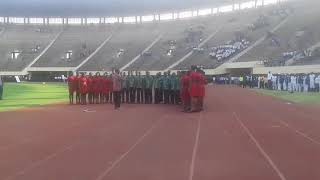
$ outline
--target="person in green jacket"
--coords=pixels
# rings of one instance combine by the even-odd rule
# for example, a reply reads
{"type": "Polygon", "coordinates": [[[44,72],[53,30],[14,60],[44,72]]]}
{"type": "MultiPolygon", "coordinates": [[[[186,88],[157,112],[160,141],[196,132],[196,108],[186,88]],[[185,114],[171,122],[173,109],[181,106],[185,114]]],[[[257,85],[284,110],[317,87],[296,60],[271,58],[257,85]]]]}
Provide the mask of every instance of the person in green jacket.
{"type": "Polygon", "coordinates": [[[169,91],[169,102],[170,104],[174,104],[175,103],[174,88],[176,81],[176,74],[174,73],[170,73],[172,74],[168,75],[170,84],[169,91]]]}
{"type": "Polygon", "coordinates": [[[171,88],[170,77],[169,77],[167,72],[165,72],[163,78],[163,83],[164,99],[164,104],[169,104],[170,92],[171,88]]]}
{"type": "Polygon", "coordinates": [[[162,80],[161,74],[160,72],[158,73],[157,74],[154,80],[154,87],[155,95],[154,100],[155,98],[155,104],[160,104],[158,103],[162,102],[163,98],[162,80]]]}
{"type": "Polygon", "coordinates": [[[143,77],[141,76],[141,72],[136,72],[136,86],[137,98],[137,102],[138,104],[143,103],[144,99],[143,101],[143,77]]]}
{"type": "Polygon", "coordinates": [[[129,77],[128,76],[129,85],[130,101],[130,103],[135,103],[135,96],[136,90],[136,86],[135,82],[136,84],[135,76],[134,76],[132,71],[131,70],[129,77]]]}
{"type": "Polygon", "coordinates": [[[150,72],[146,71],[146,75],[143,79],[143,83],[144,95],[145,103],[147,104],[151,104],[152,102],[152,91],[154,80],[152,76],[151,77],[150,72]]]}
{"type": "Polygon", "coordinates": [[[180,79],[175,73],[171,73],[173,74],[170,76],[171,85],[170,96],[170,103],[173,104],[179,104],[180,90],[180,79]]]}

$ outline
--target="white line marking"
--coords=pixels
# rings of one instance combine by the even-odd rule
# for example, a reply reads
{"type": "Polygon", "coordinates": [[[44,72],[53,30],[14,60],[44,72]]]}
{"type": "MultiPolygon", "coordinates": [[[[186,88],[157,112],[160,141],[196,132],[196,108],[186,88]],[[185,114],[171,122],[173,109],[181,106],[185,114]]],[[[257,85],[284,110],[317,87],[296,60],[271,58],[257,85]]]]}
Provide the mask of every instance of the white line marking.
{"type": "Polygon", "coordinates": [[[305,138],[311,142],[316,144],[319,145],[320,145],[320,142],[312,138],[306,134],[294,128],[287,123],[281,120],[279,120],[280,123],[285,126],[289,129],[293,130],[295,133],[305,138]]]}
{"type": "Polygon", "coordinates": [[[13,175],[8,177],[5,179],[3,180],[11,180],[23,175],[29,171],[35,168],[40,166],[41,165],[58,156],[63,153],[72,150],[78,143],[74,143],[76,144],[66,146],[62,149],[61,150],[50,155],[41,160],[37,161],[33,163],[29,166],[20,171],[13,175]]]}
{"type": "Polygon", "coordinates": [[[198,121],[198,125],[195,139],[195,143],[193,149],[191,161],[190,168],[189,178],[187,179],[191,180],[193,179],[195,166],[195,162],[197,154],[199,144],[200,134],[201,126],[202,112],[200,112],[200,115],[198,121]]]}
{"type": "MultiPolygon", "coordinates": [[[[154,130],[158,123],[161,119],[164,119],[168,116],[165,116],[159,120],[152,125],[139,139],[123,154],[115,161],[104,171],[95,179],[97,180],[101,180],[109,174],[113,169],[116,165],[117,165],[128,156],[128,154],[134,150],[148,135],[152,133],[153,129],[154,130]]],[[[109,162],[108,164],[110,164],[109,162]]]]}
{"type": "Polygon", "coordinates": [[[286,180],[285,176],[284,175],[279,169],[276,164],[275,164],[271,158],[262,147],[258,141],[253,135],[250,131],[245,125],[241,119],[239,118],[235,112],[233,112],[233,114],[235,118],[239,123],[243,129],[248,135],[254,143],[259,150],[260,152],[264,157],[277,174],[281,180],[286,180]]]}
{"type": "Polygon", "coordinates": [[[113,34],[110,35],[98,46],[96,50],[92,53],[84,60],[77,66],[76,66],[74,70],[76,71],[80,68],[86,63],[91,60],[91,58],[95,56],[105,45],[106,44],[108,43],[113,36],[113,34]]]}
{"type": "Polygon", "coordinates": [[[63,32],[63,30],[58,33],[57,34],[51,41],[43,51],[31,62],[22,70],[23,72],[27,73],[28,69],[32,66],[47,52],[57,40],[61,35],[63,32]]]}
{"type": "Polygon", "coordinates": [[[148,51],[162,38],[163,34],[160,34],[147,48],[142,51],[142,53],[138,55],[125,65],[119,69],[121,70],[119,71],[122,71],[129,67],[141,57],[141,54],[143,55],[144,53],[148,51]]]}

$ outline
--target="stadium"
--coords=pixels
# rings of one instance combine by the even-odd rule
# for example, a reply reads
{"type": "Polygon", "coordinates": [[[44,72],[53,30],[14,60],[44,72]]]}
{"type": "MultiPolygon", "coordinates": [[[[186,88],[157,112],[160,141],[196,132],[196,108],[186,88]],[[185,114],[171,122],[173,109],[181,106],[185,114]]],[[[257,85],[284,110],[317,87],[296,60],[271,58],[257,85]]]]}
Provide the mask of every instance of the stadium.
{"type": "Polygon", "coordinates": [[[320,101],[320,36],[319,11],[320,3],[316,0],[194,0],[161,1],[141,0],[132,1],[72,0],[68,2],[57,0],[42,1],[38,0],[4,0],[0,6],[0,180],[123,180],[127,179],[156,180],[320,180],[320,124],[318,112],[320,101]]]}

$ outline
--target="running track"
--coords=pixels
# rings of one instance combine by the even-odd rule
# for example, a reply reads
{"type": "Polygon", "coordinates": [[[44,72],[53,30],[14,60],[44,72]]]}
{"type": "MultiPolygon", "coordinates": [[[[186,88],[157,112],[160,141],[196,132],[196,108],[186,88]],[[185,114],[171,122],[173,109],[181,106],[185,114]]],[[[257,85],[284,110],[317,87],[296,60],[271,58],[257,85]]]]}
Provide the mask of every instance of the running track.
{"type": "Polygon", "coordinates": [[[0,113],[0,180],[7,180],[180,180],[320,180],[320,128],[319,107],[304,107],[284,102],[268,97],[260,95],[251,90],[225,86],[209,86],[207,90],[206,108],[205,112],[194,114],[186,114],[179,112],[179,107],[160,105],[124,105],[120,111],[114,111],[111,105],[97,105],[89,108],[96,112],[82,112],[85,107],[61,105],[16,112],[0,113]]]}

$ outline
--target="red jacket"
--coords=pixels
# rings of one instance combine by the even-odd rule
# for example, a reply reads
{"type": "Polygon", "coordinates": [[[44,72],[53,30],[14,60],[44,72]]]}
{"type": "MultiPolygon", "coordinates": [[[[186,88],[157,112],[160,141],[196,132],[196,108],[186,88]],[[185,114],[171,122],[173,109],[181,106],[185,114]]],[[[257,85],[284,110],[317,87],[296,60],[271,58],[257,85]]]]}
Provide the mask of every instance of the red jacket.
{"type": "Polygon", "coordinates": [[[190,93],[191,97],[204,97],[205,93],[205,80],[204,76],[200,73],[196,72],[192,72],[190,75],[190,93]]]}
{"type": "Polygon", "coordinates": [[[88,82],[87,78],[83,76],[84,77],[80,77],[79,79],[80,83],[80,93],[83,94],[87,94],[88,92],[88,82]]]}

